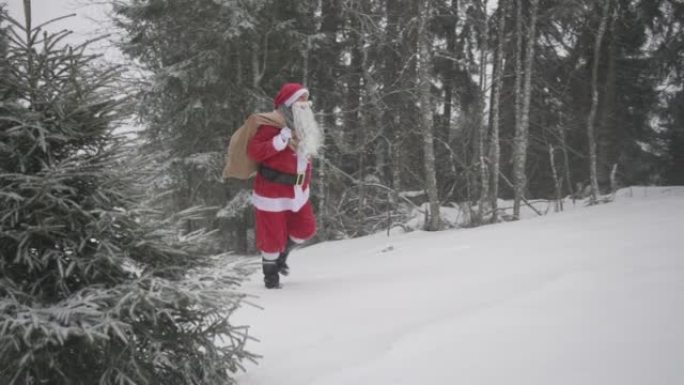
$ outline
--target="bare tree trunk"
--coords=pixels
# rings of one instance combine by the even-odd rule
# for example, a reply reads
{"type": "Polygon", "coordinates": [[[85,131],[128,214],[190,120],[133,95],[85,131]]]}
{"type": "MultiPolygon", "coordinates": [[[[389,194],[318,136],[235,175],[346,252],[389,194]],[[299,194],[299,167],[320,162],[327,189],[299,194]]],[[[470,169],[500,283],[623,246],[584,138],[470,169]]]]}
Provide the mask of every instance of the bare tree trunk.
{"type": "MultiPolygon", "coordinates": [[[[385,138],[382,126],[382,117],[381,98],[378,92],[377,83],[369,71],[368,58],[368,53],[366,49],[363,52],[363,66],[364,89],[367,100],[363,103],[370,109],[365,111],[363,118],[364,122],[364,128],[362,134],[362,140],[366,143],[374,140],[368,138],[378,137],[376,138],[385,138]],[[379,127],[380,132],[371,130],[375,127],[379,127]]],[[[383,155],[382,147],[388,144],[380,140],[375,140],[378,144],[374,147],[371,147],[371,151],[376,150],[375,158],[375,166],[376,172],[380,172],[384,171],[386,160],[383,155]]],[[[369,30],[364,30],[364,45],[367,37],[373,35],[375,31],[369,30]]],[[[367,163],[367,155],[364,150],[362,165],[367,163]]]]}
{"type": "MultiPolygon", "coordinates": [[[[487,139],[487,126],[482,118],[479,126],[478,145],[480,180],[481,184],[478,215],[478,224],[482,224],[484,219],[484,214],[488,200],[489,190],[489,178],[486,160],[486,154],[485,143],[487,139]]],[[[480,67],[480,86],[482,115],[484,115],[487,82],[486,75],[487,49],[488,50],[487,42],[489,33],[487,14],[487,0],[483,0],[482,4],[483,22],[483,34],[482,39],[483,43],[481,48],[480,67]]]]}
{"type": "MultiPolygon", "coordinates": [[[[361,75],[360,80],[363,80],[363,88],[364,92],[361,96],[361,104],[360,108],[361,118],[360,146],[359,163],[360,178],[362,183],[360,184],[358,213],[359,231],[359,235],[366,235],[366,230],[364,225],[366,218],[366,212],[367,188],[365,176],[366,175],[367,149],[368,138],[374,136],[375,132],[369,132],[372,128],[378,126],[372,123],[376,116],[375,113],[377,110],[377,100],[376,93],[372,87],[373,80],[368,70],[368,50],[361,50],[361,75]]],[[[367,37],[373,35],[375,31],[369,29],[368,23],[363,23],[361,18],[359,21],[358,46],[363,47],[369,45],[367,37]]],[[[370,7],[369,0],[359,1],[359,11],[364,15],[370,14],[370,7]]]]}
{"type": "MultiPolygon", "coordinates": [[[[352,18],[350,22],[354,37],[356,37],[356,44],[352,44],[349,52],[350,56],[349,77],[348,81],[344,116],[345,130],[345,141],[352,143],[352,147],[356,148],[359,143],[360,121],[360,99],[361,95],[362,55],[361,48],[358,43],[358,34],[360,34],[360,26],[357,18],[352,18]]],[[[349,10],[344,12],[350,12],[349,10]]]]}
{"type": "Polygon", "coordinates": [[[612,167],[610,175],[611,190],[611,194],[614,196],[618,188],[616,175],[617,173],[618,165],[616,162],[612,167]]]}
{"type": "MultiPolygon", "coordinates": [[[[451,123],[455,96],[454,87],[454,83],[456,76],[456,67],[455,60],[448,60],[447,66],[444,77],[444,114],[442,128],[442,133],[437,137],[446,143],[450,143],[451,133],[451,123]]],[[[459,6],[458,0],[453,0],[449,15],[450,19],[445,32],[447,52],[457,54],[457,47],[456,30],[458,22],[459,6]]]]}
{"type": "Polygon", "coordinates": [[[303,58],[303,65],[302,84],[308,86],[309,84],[310,71],[309,68],[309,57],[311,49],[311,36],[306,36],[306,46],[302,54],[303,58]]]}
{"type": "MultiPolygon", "coordinates": [[[[317,199],[318,206],[317,208],[319,218],[328,218],[327,211],[327,199],[326,201],[327,194],[325,186],[326,186],[327,175],[326,166],[326,158],[325,149],[324,147],[319,151],[319,155],[316,163],[318,163],[317,172],[317,182],[318,186],[315,190],[317,199]]],[[[328,239],[328,233],[322,235],[324,239],[328,239]]]]}
{"type": "Polygon", "coordinates": [[[389,147],[388,152],[392,178],[392,188],[396,191],[400,191],[402,186],[402,179],[401,122],[400,115],[398,111],[401,107],[401,98],[396,90],[397,76],[401,71],[400,44],[397,38],[400,34],[400,27],[402,7],[402,2],[398,0],[385,0],[385,7],[387,15],[386,40],[385,64],[386,70],[384,77],[384,83],[391,86],[386,101],[389,107],[385,111],[383,120],[387,126],[389,147]]]}
{"type": "MultiPolygon", "coordinates": [[[[28,46],[29,50],[33,44],[33,39],[31,39],[31,31],[33,31],[33,28],[31,28],[31,0],[24,0],[24,20],[26,23],[26,43],[28,46]]],[[[29,67],[31,64],[31,60],[29,60],[28,63],[29,67]]]]}
{"type": "MultiPolygon", "coordinates": [[[[266,65],[268,58],[269,51],[268,40],[268,35],[265,35],[263,43],[263,47],[260,47],[261,43],[256,43],[256,46],[252,47],[251,54],[251,63],[253,76],[252,83],[252,87],[257,90],[263,77],[266,70],[266,65]],[[263,57],[261,58],[259,56],[259,52],[263,52],[263,57]],[[261,60],[261,65],[259,61],[260,61],[261,60]]],[[[242,76],[238,76],[239,82],[243,81],[239,78],[242,76]]]]}
{"type": "Polygon", "coordinates": [[[513,144],[514,146],[512,153],[514,165],[513,185],[514,191],[514,211],[513,215],[514,219],[518,219],[520,211],[520,202],[522,195],[519,191],[521,190],[519,184],[521,184],[518,168],[520,163],[520,141],[522,137],[521,132],[522,96],[522,57],[523,27],[522,0],[515,0],[516,14],[516,20],[515,33],[516,37],[515,60],[515,81],[514,85],[515,99],[515,135],[513,144]]]}
{"type": "Polygon", "coordinates": [[[32,19],[31,0],[24,0],[23,2],[26,30],[26,52],[28,56],[26,60],[27,66],[27,71],[29,78],[30,89],[29,96],[30,100],[29,101],[32,106],[37,99],[36,90],[37,77],[34,74],[34,64],[35,60],[32,59],[34,40],[31,35],[32,29],[32,19]]]}
{"type": "Polygon", "coordinates": [[[563,205],[561,188],[562,186],[562,181],[559,177],[556,167],[555,158],[554,154],[555,150],[552,145],[549,145],[549,157],[554,183],[555,196],[556,200],[555,205],[555,212],[563,211],[563,205]]]}
{"type": "Polygon", "coordinates": [[[495,223],[498,219],[498,201],[499,187],[500,153],[499,131],[500,115],[500,95],[503,82],[504,56],[505,22],[509,7],[510,0],[499,0],[498,41],[496,55],[496,61],[494,65],[493,87],[492,91],[493,95],[491,110],[492,117],[491,122],[490,145],[490,164],[492,180],[490,198],[490,202],[492,213],[491,221],[495,223]]]}
{"type": "Polygon", "coordinates": [[[592,91],[591,105],[587,121],[587,131],[589,148],[590,168],[590,181],[591,203],[597,203],[599,193],[599,189],[597,177],[597,165],[596,142],[596,136],[594,126],[594,122],[598,105],[598,69],[600,61],[601,44],[606,28],[608,17],[610,4],[610,0],[605,0],[603,6],[603,11],[594,47],[594,52],[591,83],[592,91]]]}
{"type": "MultiPolygon", "coordinates": [[[[29,44],[29,48],[32,43],[31,34],[32,29],[31,22],[31,1],[29,0],[23,0],[24,11],[26,30],[27,40],[27,44],[29,44]]],[[[29,63],[30,66],[30,60],[28,63],[29,63]]]]}
{"type": "MultiPolygon", "coordinates": [[[[519,111],[517,115],[518,119],[516,126],[514,144],[514,165],[513,169],[514,179],[514,192],[515,196],[514,209],[514,218],[519,220],[520,214],[520,202],[524,195],[527,183],[526,170],[526,164],[528,140],[529,118],[531,91],[531,77],[533,69],[533,64],[536,30],[537,11],[539,0],[531,0],[530,9],[530,19],[526,37],[525,67],[522,74],[518,72],[516,76],[516,85],[518,85],[520,75],[524,75],[524,81],[522,89],[517,89],[516,96],[516,106],[519,111]],[[522,103],[517,102],[518,96],[522,96],[522,103]]],[[[517,21],[518,43],[518,48],[522,49],[522,19],[521,1],[517,0],[518,8],[517,15],[521,18],[517,21]]],[[[516,58],[516,68],[520,68],[520,61],[522,52],[518,52],[516,58]]]]}
{"type": "Polygon", "coordinates": [[[575,202],[575,195],[574,188],[571,177],[569,156],[568,153],[566,137],[565,130],[564,119],[561,115],[561,124],[558,128],[558,133],[561,149],[563,156],[564,177],[566,182],[568,191],[571,196],[573,200],[573,205],[575,202]]]}
{"type": "MultiPolygon", "coordinates": [[[[335,152],[332,148],[334,141],[330,134],[335,128],[335,115],[334,110],[335,102],[328,97],[321,98],[317,105],[320,106],[323,117],[322,121],[325,134],[325,145],[321,150],[318,157],[315,161],[317,168],[316,194],[318,205],[317,209],[320,225],[319,237],[326,241],[332,235],[329,231],[331,218],[328,202],[329,193],[328,188],[331,173],[328,162],[334,162],[335,152]]],[[[339,28],[340,22],[341,6],[339,0],[320,3],[322,17],[320,27],[320,32],[324,37],[324,44],[317,58],[323,63],[334,63],[337,59],[335,41],[339,28]]],[[[335,84],[335,69],[328,64],[322,67],[317,67],[321,90],[329,95],[334,92],[335,84]]]]}
{"type": "Polygon", "coordinates": [[[431,103],[431,88],[429,66],[431,62],[429,54],[430,52],[430,41],[427,27],[427,23],[430,16],[430,0],[421,0],[419,3],[419,11],[418,15],[419,19],[418,40],[418,74],[420,106],[420,120],[423,132],[424,156],[424,161],[426,188],[429,201],[429,219],[426,223],[426,230],[433,231],[439,230],[440,226],[440,213],[437,189],[434,148],[432,108],[431,103]]]}
{"type": "Polygon", "coordinates": [[[480,63],[479,84],[481,92],[484,92],[486,85],[486,70],[487,48],[488,33],[487,6],[488,0],[481,0],[480,5],[481,11],[483,15],[482,26],[481,25],[482,31],[482,40],[480,52],[480,63]]]}
{"type": "Polygon", "coordinates": [[[619,5],[617,2],[609,14],[609,22],[606,26],[606,31],[604,32],[602,45],[607,44],[607,63],[603,91],[601,106],[601,115],[595,128],[597,144],[597,180],[599,184],[603,182],[605,184],[611,177],[608,165],[618,160],[621,150],[624,146],[624,141],[610,136],[609,133],[615,130],[610,128],[613,123],[616,97],[616,68],[617,50],[615,37],[616,29],[617,13],[619,5]]]}

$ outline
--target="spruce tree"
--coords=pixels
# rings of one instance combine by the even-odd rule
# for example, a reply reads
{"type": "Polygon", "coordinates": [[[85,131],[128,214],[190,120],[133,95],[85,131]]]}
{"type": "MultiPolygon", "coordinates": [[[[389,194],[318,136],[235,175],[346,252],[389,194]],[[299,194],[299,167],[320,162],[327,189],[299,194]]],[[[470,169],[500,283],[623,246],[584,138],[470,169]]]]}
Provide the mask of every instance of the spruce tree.
{"type": "Polygon", "coordinates": [[[137,116],[146,129],[140,134],[145,140],[145,152],[159,154],[159,168],[165,179],[160,185],[166,194],[165,208],[169,211],[179,212],[194,206],[214,207],[186,223],[186,231],[190,232],[203,228],[221,229],[213,243],[217,250],[236,249],[244,254],[248,249],[248,230],[252,225],[252,213],[246,206],[226,217],[219,207],[238,206],[241,191],[247,184],[233,180],[224,184],[220,177],[227,141],[233,131],[253,112],[266,110],[271,107],[270,97],[261,89],[265,74],[260,72],[259,43],[263,41],[257,33],[255,15],[262,1],[236,2],[220,2],[209,0],[187,0],[153,1],[128,0],[113,2],[113,20],[122,32],[121,51],[147,75],[144,81],[136,81],[132,88],[139,99],[137,116]]]}
{"type": "MultiPolygon", "coordinates": [[[[28,15],[25,24],[5,16],[0,21],[8,27],[0,60],[0,165],[0,384],[234,384],[231,373],[239,368],[241,360],[254,358],[243,350],[247,330],[230,324],[230,314],[238,307],[243,296],[234,290],[244,273],[238,266],[214,267],[215,260],[202,252],[201,232],[180,238],[173,225],[177,218],[165,219],[139,201],[148,177],[144,165],[132,159],[124,141],[112,132],[130,106],[117,92],[118,69],[98,65],[97,58],[87,54],[86,46],[72,47],[61,44],[67,32],[52,34],[32,25],[28,15]]],[[[30,2],[24,2],[30,16],[30,2]]]]}

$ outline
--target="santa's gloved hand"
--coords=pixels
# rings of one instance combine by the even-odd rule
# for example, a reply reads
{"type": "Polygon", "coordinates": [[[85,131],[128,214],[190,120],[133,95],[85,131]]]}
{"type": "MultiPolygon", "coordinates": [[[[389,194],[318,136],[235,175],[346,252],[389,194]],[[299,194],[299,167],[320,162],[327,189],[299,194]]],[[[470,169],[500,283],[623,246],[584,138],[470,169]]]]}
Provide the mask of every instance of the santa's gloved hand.
{"type": "Polygon", "coordinates": [[[278,135],[274,136],[273,141],[273,145],[276,150],[280,151],[284,150],[287,146],[289,141],[292,137],[292,130],[287,127],[283,127],[278,135]]]}
{"type": "Polygon", "coordinates": [[[288,140],[292,138],[292,130],[288,127],[283,127],[280,132],[280,135],[283,140],[283,141],[287,142],[288,140]]]}

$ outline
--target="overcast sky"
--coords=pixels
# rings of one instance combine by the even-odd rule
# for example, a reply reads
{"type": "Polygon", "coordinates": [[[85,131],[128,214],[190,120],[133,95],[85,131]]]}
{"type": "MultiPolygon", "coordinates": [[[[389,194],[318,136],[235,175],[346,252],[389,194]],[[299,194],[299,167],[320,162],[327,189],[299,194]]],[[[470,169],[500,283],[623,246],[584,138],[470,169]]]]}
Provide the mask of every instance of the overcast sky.
{"type": "MultiPolygon", "coordinates": [[[[49,24],[43,28],[53,33],[63,30],[70,30],[74,32],[65,40],[71,45],[77,45],[90,39],[113,33],[107,14],[111,9],[106,0],[31,0],[32,27],[36,26],[52,19],[72,14],[77,15],[49,24]]],[[[90,46],[90,52],[102,54],[102,60],[111,63],[125,63],[122,53],[108,40],[117,38],[112,34],[109,38],[95,43],[90,46]]],[[[23,25],[25,22],[23,0],[0,0],[0,3],[6,3],[9,14],[23,25]]],[[[135,138],[137,133],[141,128],[132,121],[127,121],[116,127],[114,131],[117,134],[125,134],[130,138],[135,138]]]]}
{"type": "MultiPolygon", "coordinates": [[[[105,0],[31,0],[32,26],[36,26],[47,21],[55,18],[72,14],[77,15],[50,24],[44,27],[47,31],[55,32],[66,29],[74,31],[68,39],[69,44],[77,44],[96,37],[111,33],[112,29],[106,13],[111,9],[105,0]]],[[[0,0],[0,2],[6,2],[9,15],[23,24],[25,19],[24,12],[23,0],[0,0]]],[[[93,49],[116,61],[120,56],[119,52],[111,46],[109,40],[94,44],[93,49]]]]}

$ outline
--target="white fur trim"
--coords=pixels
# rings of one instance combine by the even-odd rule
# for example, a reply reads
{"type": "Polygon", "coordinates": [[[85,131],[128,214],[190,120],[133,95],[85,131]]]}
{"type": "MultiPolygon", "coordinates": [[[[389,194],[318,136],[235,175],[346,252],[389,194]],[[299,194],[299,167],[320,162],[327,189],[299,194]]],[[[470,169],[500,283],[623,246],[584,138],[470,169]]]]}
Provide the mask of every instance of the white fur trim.
{"type": "Polygon", "coordinates": [[[263,262],[274,263],[277,258],[279,257],[279,253],[269,253],[262,251],[261,250],[261,254],[263,258],[265,261],[263,262]]]}
{"type": "Polygon", "coordinates": [[[305,94],[309,94],[309,93],[308,89],[304,88],[302,88],[297,91],[287,99],[284,103],[285,106],[289,107],[295,102],[303,95],[305,94]]]}
{"type": "Polygon", "coordinates": [[[308,163],[308,159],[306,155],[304,155],[300,150],[296,152],[297,160],[297,173],[302,174],[306,172],[307,167],[308,163]]]}
{"type": "Polygon", "coordinates": [[[302,190],[301,186],[293,186],[295,195],[294,198],[273,198],[261,196],[256,193],[252,193],[252,202],[255,207],[260,210],[270,212],[276,212],[289,211],[298,212],[308,200],[310,191],[308,188],[306,190],[302,190]]]}
{"type": "Polygon", "coordinates": [[[294,242],[298,244],[301,244],[302,243],[306,241],[303,239],[298,238],[291,236],[288,237],[294,242]]]}
{"type": "Polygon", "coordinates": [[[277,150],[275,151],[280,151],[284,150],[287,145],[288,142],[283,140],[283,138],[279,135],[277,135],[273,137],[273,142],[272,140],[273,147],[277,150]]]}

